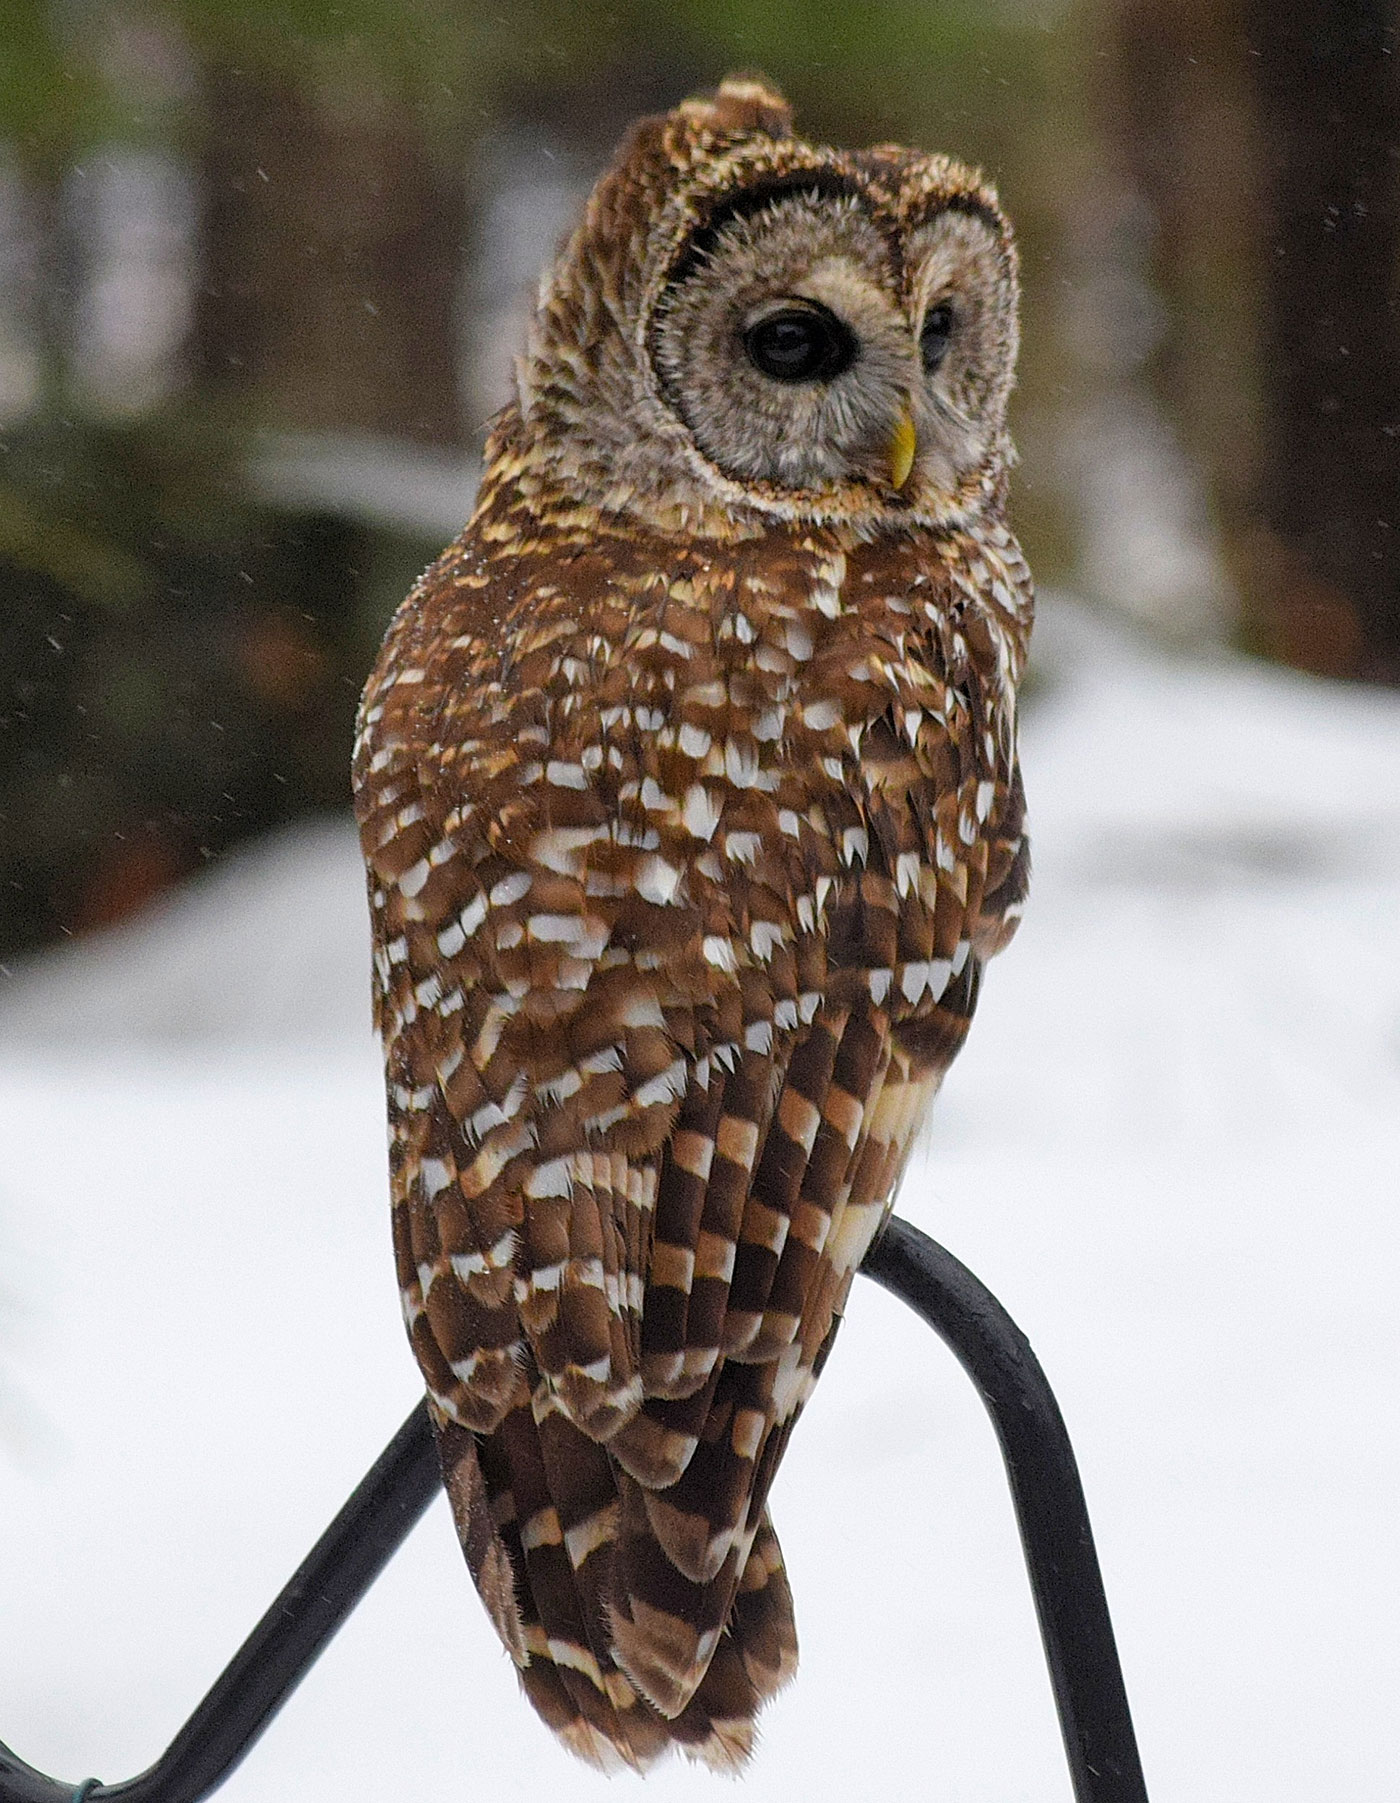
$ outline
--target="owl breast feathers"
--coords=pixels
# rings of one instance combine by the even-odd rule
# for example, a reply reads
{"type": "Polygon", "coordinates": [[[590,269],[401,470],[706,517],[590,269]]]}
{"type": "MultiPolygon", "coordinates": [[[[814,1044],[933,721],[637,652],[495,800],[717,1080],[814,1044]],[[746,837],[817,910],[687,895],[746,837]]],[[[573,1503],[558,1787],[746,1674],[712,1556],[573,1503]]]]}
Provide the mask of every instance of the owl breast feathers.
{"type": "Polygon", "coordinates": [[[671,1746],[731,1768],[750,1751],[755,1713],[796,1667],[792,1605],[766,1498],[791,1430],[829,1350],[854,1273],[886,1216],[913,1137],[968,1026],[984,961],[1009,938],[1027,879],[1013,705],[1031,618],[1030,578],[1003,517],[1017,294],[1014,248],[993,193],[956,162],[889,147],[853,155],[800,142],[780,97],[753,79],[635,128],[544,284],[513,404],[494,422],[476,514],[399,610],[363,699],[354,781],[374,917],[375,995],[388,1084],[395,1249],[406,1323],[425,1378],[454,1516],[474,1579],[533,1705],[574,1751],[596,1762],[643,1765],[671,1746]]]}

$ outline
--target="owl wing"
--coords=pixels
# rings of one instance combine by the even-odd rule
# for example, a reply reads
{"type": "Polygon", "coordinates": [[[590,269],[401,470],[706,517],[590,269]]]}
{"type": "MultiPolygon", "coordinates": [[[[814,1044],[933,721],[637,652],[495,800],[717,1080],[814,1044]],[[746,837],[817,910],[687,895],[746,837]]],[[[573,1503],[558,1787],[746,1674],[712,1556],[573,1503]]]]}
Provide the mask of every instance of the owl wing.
{"type": "MultiPolygon", "coordinates": [[[[821,798],[825,844],[803,843],[803,865],[830,888],[825,911],[795,943],[796,993],[763,1004],[755,1009],[719,1096],[710,1070],[687,1091],[661,1171],[643,1341],[646,1400],[609,1449],[634,1482],[622,1482],[613,1637],[625,1669],[668,1714],[685,1700],[743,1585],[776,1467],[830,1349],[855,1271],[887,1216],[915,1134],[969,1028],[984,962],[1008,937],[1027,885],[1020,778],[1010,749],[991,774],[965,747],[985,743],[981,718],[948,723],[921,716],[911,741],[906,708],[867,725],[861,775],[821,798]]],[[[771,911],[750,891],[750,914],[771,911]]]]}
{"type": "Polygon", "coordinates": [[[651,985],[636,985],[629,962],[608,957],[610,931],[569,862],[607,830],[600,805],[579,779],[579,767],[530,757],[524,718],[494,723],[454,713],[454,702],[485,691],[489,647],[468,639],[450,656],[411,610],[392,635],[364,705],[355,784],[374,923],[376,1016],[386,1054],[396,1252],[405,1319],[440,1419],[489,1433],[529,1389],[525,1350],[569,1417],[603,1439],[640,1404],[639,1348],[644,1260],[661,1146],[684,1075],[651,985]],[[539,773],[543,808],[530,788],[539,773]]]}
{"type": "MultiPolygon", "coordinates": [[[[775,1542],[760,1513],[717,1570],[680,1576],[650,1530],[638,1474],[660,1487],[682,1474],[714,1404],[736,1246],[758,1154],[800,1023],[793,980],[779,1009],[762,982],[719,984],[701,952],[677,956],[697,936],[695,919],[658,899],[666,880],[631,843],[648,829],[609,831],[569,759],[519,760],[523,717],[489,737],[450,713],[452,695],[480,696],[488,686],[488,648],[471,640],[467,667],[443,653],[444,633],[410,608],[394,628],[364,704],[355,784],[375,928],[375,995],[388,1081],[395,1244],[405,1317],[432,1401],[453,1508],[476,1583],[538,1709],[585,1756],[643,1763],[677,1739],[723,1765],[741,1758],[758,1704],[794,1667],[791,1605],[775,1542]],[[670,1400],[644,1417],[644,1368],[670,1400]],[[637,1652],[633,1677],[620,1666],[619,1630],[637,1652]],[[519,800],[537,786],[544,811],[519,800]]],[[[729,1544],[745,1481],[730,1481],[721,1524],[729,1544]]],[[[750,1476],[758,1448],[746,1419],[734,1443],[750,1476]]]]}

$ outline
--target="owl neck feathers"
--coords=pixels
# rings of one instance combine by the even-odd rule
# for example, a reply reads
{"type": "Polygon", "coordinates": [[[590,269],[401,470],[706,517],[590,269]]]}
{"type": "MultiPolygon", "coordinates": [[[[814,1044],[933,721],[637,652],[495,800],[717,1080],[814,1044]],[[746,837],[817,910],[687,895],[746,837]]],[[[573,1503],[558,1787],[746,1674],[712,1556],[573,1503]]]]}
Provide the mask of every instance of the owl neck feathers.
{"type": "Polygon", "coordinates": [[[617,541],[631,558],[644,542],[649,564],[658,569],[678,569],[708,554],[703,547],[731,548],[785,539],[801,559],[853,559],[864,569],[868,558],[893,557],[902,568],[910,554],[940,594],[949,579],[964,592],[980,592],[989,580],[987,566],[1005,581],[1018,671],[1030,622],[1031,588],[1020,550],[1005,521],[1007,478],[1004,468],[987,474],[982,495],[968,523],[931,529],[917,521],[823,522],[800,518],[785,522],[743,511],[676,501],[671,511],[656,503],[641,510],[600,510],[559,478],[554,465],[522,431],[518,409],[512,404],[492,421],[485,471],[474,512],[455,549],[469,548],[474,558],[529,559],[541,555],[553,563],[573,549],[592,553],[604,539],[617,541]]]}

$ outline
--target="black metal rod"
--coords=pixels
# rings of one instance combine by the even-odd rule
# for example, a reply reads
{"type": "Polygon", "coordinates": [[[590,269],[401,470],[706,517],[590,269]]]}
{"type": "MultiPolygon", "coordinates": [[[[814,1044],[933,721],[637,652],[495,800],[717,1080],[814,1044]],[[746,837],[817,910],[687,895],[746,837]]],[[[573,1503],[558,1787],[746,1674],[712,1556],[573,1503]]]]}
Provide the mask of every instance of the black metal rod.
{"type": "MultiPolygon", "coordinates": [[[[1005,1458],[1078,1803],[1146,1803],[1146,1793],[1104,1592],[1072,1449],[1052,1392],[1022,1333],[986,1287],[938,1244],[896,1216],[870,1253],[862,1270],[909,1305],[943,1338],[972,1377],[992,1416],[1005,1458]]],[[[418,1405],[158,1762],[136,1778],[111,1785],[62,1783],[34,1770],[0,1744],[0,1803],[200,1803],[236,1768],[411,1530],[439,1489],[438,1463],[425,1405],[418,1405]]]]}
{"type": "Polygon", "coordinates": [[[866,1258],[861,1270],[916,1311],[945,1341],[973,1380],[992,1418],[1007,1470],[1077,1803],[1147,1803],[1147,1794],[1120,1663],[1076,1460],[1056,1398],[1025,1336],[989,1289],[938,1242],[895,1216],[866,1258]]]}
{"type": "Polygon", "coordinates": [[[70,1803],[79,1794],[91,1803],[198,1803],[230,1775],[307,1672],[439,1492],[441,1476],[425,1403],[413,1411],[162,1756],[149,1770],[127,1781],[83,1788],[47,1778],[0,1745],[0,1803],[70,1803]]]}

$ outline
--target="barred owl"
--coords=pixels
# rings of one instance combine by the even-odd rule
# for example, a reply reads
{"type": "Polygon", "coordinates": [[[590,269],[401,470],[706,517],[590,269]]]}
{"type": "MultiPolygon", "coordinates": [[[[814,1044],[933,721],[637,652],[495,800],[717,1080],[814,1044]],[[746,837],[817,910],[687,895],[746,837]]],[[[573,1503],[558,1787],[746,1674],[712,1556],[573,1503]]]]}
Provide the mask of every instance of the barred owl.
{"type": "Polygon", "coordinates": [[[984,963],[1010,937],[1028,877],[1014,710],[1032,612],[1029,575],[1004,518],[1018,289],[1013,239],[992,190],[959,163],[887,145],[852,154],[800,141],[783,98],[758,79],[737,79],[631,131],[543,285],[511,405],[493,422],[476,513],[395,616],[362,703],[354,781],[373,912],[376,1013],[387,1074],[394,1235],[405,1322],[424,1376],[454,1518],[473,1578],[533,1706],[570,1748],[598,1764],[643,1766],[671,1747],[731,1770],[750,1752],[755,1714],[796,1668],[793,1606],[766,1499],[795,1421],[828,1355],[854,1273],[886,1217],[913,1137],[967,1029],[984,963]]]}

